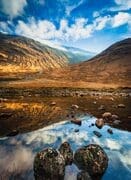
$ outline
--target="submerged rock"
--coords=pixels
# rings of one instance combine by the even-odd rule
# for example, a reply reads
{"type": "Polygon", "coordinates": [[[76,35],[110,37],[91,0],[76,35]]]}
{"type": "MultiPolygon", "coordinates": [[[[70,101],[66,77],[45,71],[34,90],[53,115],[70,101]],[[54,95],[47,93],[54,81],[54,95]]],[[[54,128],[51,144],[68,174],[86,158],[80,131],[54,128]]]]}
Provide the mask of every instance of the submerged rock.
{"type": "Polygon", "coordinates": [[[92,176],[102,175],[105,171],[108,165],[108,158],[104,150],[98,145],[94,144],[89,144],[91,145],[85,146],[79,149],[75,152],[74,159],[75,164],[77,165],[79,169],[86,171],[92,176]]]}
{"type": "Polygon", "coordinates": [[[101,133],[97,131],[93,131],[93,132],[96,136],[100,138],[102,135],[101,133]]]}
{"type": "Polygon", "coordinates": [[[110,134],[113,134],[113,132],[111,128],[110,128],[108,130],[107,128],[107,132],[110,134]]]}
{"type": "Polygon", "coordinates": [[[89,172],[83,171],[82,171],[78,173],[77,176],[77,180],[91,180],[91,178],[89,174],[87,173],[89,172]]]}
{"type": "Polygon", "coordinates": [[[100,119],[97,119],[95,123],[95,124],[100,130],[104,125],[104,121],[101,117],[100,119]]]}
{"type": "Polygon", "coordinates": [[[65,160],[65,164],[67,165],[71,165],[73,161],[73,150],[71,148],[69,143],[67,142],[63,142],[65,143],[62,143],[59,149],[59,151],[63,156],[65,160]]]}
{"type": "Polygon", "coordinates": [[[36,180],[62,180],[64,178],[65,166],[65,161],[63,156],[56,150],[52,148],[48,148],[38,153],[37,154],[34,161],[34,175],[36,180]]]}

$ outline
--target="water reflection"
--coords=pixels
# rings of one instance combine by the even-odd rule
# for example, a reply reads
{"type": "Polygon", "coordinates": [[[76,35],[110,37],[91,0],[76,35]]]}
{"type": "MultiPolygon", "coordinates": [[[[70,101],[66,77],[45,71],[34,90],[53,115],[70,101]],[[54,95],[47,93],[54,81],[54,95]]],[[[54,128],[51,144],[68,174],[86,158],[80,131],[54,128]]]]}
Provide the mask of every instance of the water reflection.
{"type": "MultiPolygon", "coordinates": [[[[11,176],[19,176],[19,180],[22,176],[24,180],[25,179],[33,179],[33,173],[32,169],[33,159],[36,153],[44,148],[49,147],[58,148],[62,142],[67,141],[70,143],[74,151],[82,145],[86,145],[90,143],[94,143],[98,144],[103,147],[108,155],[109,159],[109,166],[107,170],[102,179],[104,180],[113,179],[130,179],[131,175],[131,160],[130,162],[131,154],[131,133],[127,131],[124,131],[113,128],[113,133],[112,135],[107,132],[109,126],[105,126],[100,130],[97,129],[97,127],[93,126],[90,127],[90,124],[95,122],[96,118],[89,116],[91,115],[83,115],[79,117],[82,121],[82,126],[80,126],[73,124],[68,120],[58,123],[53,124],[44,128],[31,132],[23,134],[20,134],[14,137],[5,137],[0,139],[0,171],[1,177],[7,174],[7,177],[11,176]],[[100,138],[96,137],[93,133],[94,130],[100,131],[103,136],[100,138]],[[79,129],[79,132],[75,132],[76,129],[79,129]]],[[[66,173],[65,179],[68,180],[72,179],[76,180],[76,167],[72,167],[67,168],[66,173]]]]}

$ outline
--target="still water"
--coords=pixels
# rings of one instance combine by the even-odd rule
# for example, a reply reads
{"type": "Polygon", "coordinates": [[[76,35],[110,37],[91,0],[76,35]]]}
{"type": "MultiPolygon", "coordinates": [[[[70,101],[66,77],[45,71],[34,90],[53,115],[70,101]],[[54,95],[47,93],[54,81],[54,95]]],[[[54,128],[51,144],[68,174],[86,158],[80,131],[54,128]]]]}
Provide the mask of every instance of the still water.
{"type": "MultiPolygon", "coordinates": [[[[70,117],[64,116],[65,108],[69,111],[68,103],[63,104],[63,108],[60,106],[64,110],[63,115],[63,119],[61,122],[59,118],[62,118],[60,109],[57,108],[58,112],[56,114],[56,107],[52,107],[48,108],[46,101],[43,103],[44,100],[34,104],[30,103],[30,109],[33,105],[33,111],[29,109],[28,104],[21,102],[3,102],[3,111],[9,113],[9,110],[18,115],[13,117],[18,117],[18,124],[21,124],[20,130],[19,134],[13,137],[9,137],[1,133],[0,142],[0,179],[5,180],[23,179],[24,180],[34,180],[33,171],[33,163],[34,157],[36,153],[48,147],[58,148],[62,142],[68,141],[74,151],[78,148],[82,146],[87,145],[91,143],[99,144],[104,149],[107,154],[109,158],[109,165],[105,173],[102,178],[104,180],[116,179],[117,180],[127,180],[131,179],[131,132],[124,130],[111,127],[113,131],[113,134],[108,134],[107,130],[111,125],[106,125],[101,129],[90,125],[96,121],[96,117],[84,112],[75,112],[77,117],[82,121],[82,125],[79,126],[70,122],[70,117]],[[39,126],[36,128],[32,127],[31,123],[31,128],[20,123],[21,120],[25,122],[23,118],[20,118],[23,112],[27,119],[27,124],[29,120],[35,123],[35,119],[39,119],[43,117],[44,125],[38,121],[39,126]],[[42,111],[40,111],[40,117],[34,113],[37,108],[37,113],[42,105],[44,109],[44,113],[46,113],[47,117],[51,110],[53,111],[52,118],[56,119],[50,124],[49,121],[45,122],[44,115],[41,115],[42,111]],[[98,131],[103,135],[99,138],[93,134],[93,130],[98,131]],[[26,110],[28,110],[28,116],[26,116],[26,110]]],[[[65,180],[76,180],[76,175],[78,171],[77,166],[73,165],[66,168],[65,180]]],[[[1,120],[0,130],[2,127],[2,123],[5,130],[7,123],[7,129],[9,129],[9,117],[1,120]]],[[[16,125],[17,121],[12,121],[11,127],[16,125]]],[[[74,100],[69,102],[71,105],[74,101],[74,100]]]]}

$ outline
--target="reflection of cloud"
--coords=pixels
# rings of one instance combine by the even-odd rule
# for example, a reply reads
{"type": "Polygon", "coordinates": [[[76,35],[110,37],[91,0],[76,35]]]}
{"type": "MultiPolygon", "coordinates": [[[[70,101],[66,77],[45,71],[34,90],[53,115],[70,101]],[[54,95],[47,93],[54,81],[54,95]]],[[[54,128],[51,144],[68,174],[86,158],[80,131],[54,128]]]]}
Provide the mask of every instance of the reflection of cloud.
{"type": "Polygon", "coordinates": [[[121,145],[117,142],[110,139],[106,139],[106,143],[105,141],[107,147],[111,149],[112,150],[120,150],[121,149],[121,145]]]}
{"type": "Polygon", "coordinates": [[[3,172],[7,172],[14,173],[12,172],[16,173],[23,172],[29,169],[29,171],[32,167],[33,163],[33,156],[32,151],[24,147],[20,146],[16,148],[11,149],[11,148],[10,146],[10,151],[8,151],[5,147],[1,146],[0,147],[0,175],[3,172]]]}

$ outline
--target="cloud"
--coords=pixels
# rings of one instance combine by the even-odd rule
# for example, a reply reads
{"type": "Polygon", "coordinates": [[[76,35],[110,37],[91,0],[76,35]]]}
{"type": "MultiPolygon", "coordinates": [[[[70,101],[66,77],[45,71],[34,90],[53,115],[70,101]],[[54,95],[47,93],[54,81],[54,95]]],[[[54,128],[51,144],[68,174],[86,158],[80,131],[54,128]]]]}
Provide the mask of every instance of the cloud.
{"type": "Polygon", "coordinates": [[[24,10],[24,8],[27,4],[26,0],[1,0],[2,12],[10,17],[11,19],[23,14],[24,10]]]}
{"type": "Polygon", "coordinates": [[[95,21],[96,25],[96,30],[101,30],[106,27],[107,24],[110,20],[110,16],[106,16],[102,17],[98,17],[95,21]]]}
{"type": "Polygon", "coordinates": [[[0,32],[8,34],[9,33],[11,33],[11,28],[10,30],[9,25],[11,25],[11,22],[9,21],[6,22],[0,21],[0,32]]]}
{"type": "Polygon", "coordinates": [[[118,11],[127,10],[131,9],[131,0],[114,0],[117,6],[110,8],[111,11],[118,11]]]}
{"type": "Polygon", "coordinates": [[[117,27],[125,24],[129,24],[131,21],[131,15],[128,13],[123,12],[119,12],[118,14],[113,17],[115,18],[112,18],[112,27],[117,27]]]}
{"type": "Polygon", "coordinates": [[[84,0],[80,0],[78,3],[68,6],[67,4],[66,9],[66,15],[69,16],[71,12],[77,8],[82,4],[83,4],[84,0]]]}
{"type": "Polygon", "coordinates": [[[93,24],[88,24],[88,19],[80,18],[76,19],[74,23],[70,27],[68,21],[64,19],[60,21],[60,27],[57,29],[55,25],[51,22],[47,20],[40,20],[36,21],[34,18],[30,18],[29,20],[28,18],[28,23],[26,23],[22,21],[18,21],[18,25],[16,27],[16,34],[23,35],[38,40],[56,40],[56,39],[64,41],[68,41],[70,40],[75,41],[79,39],[82,39],[90,37],[93,31],[93,24]]]}

